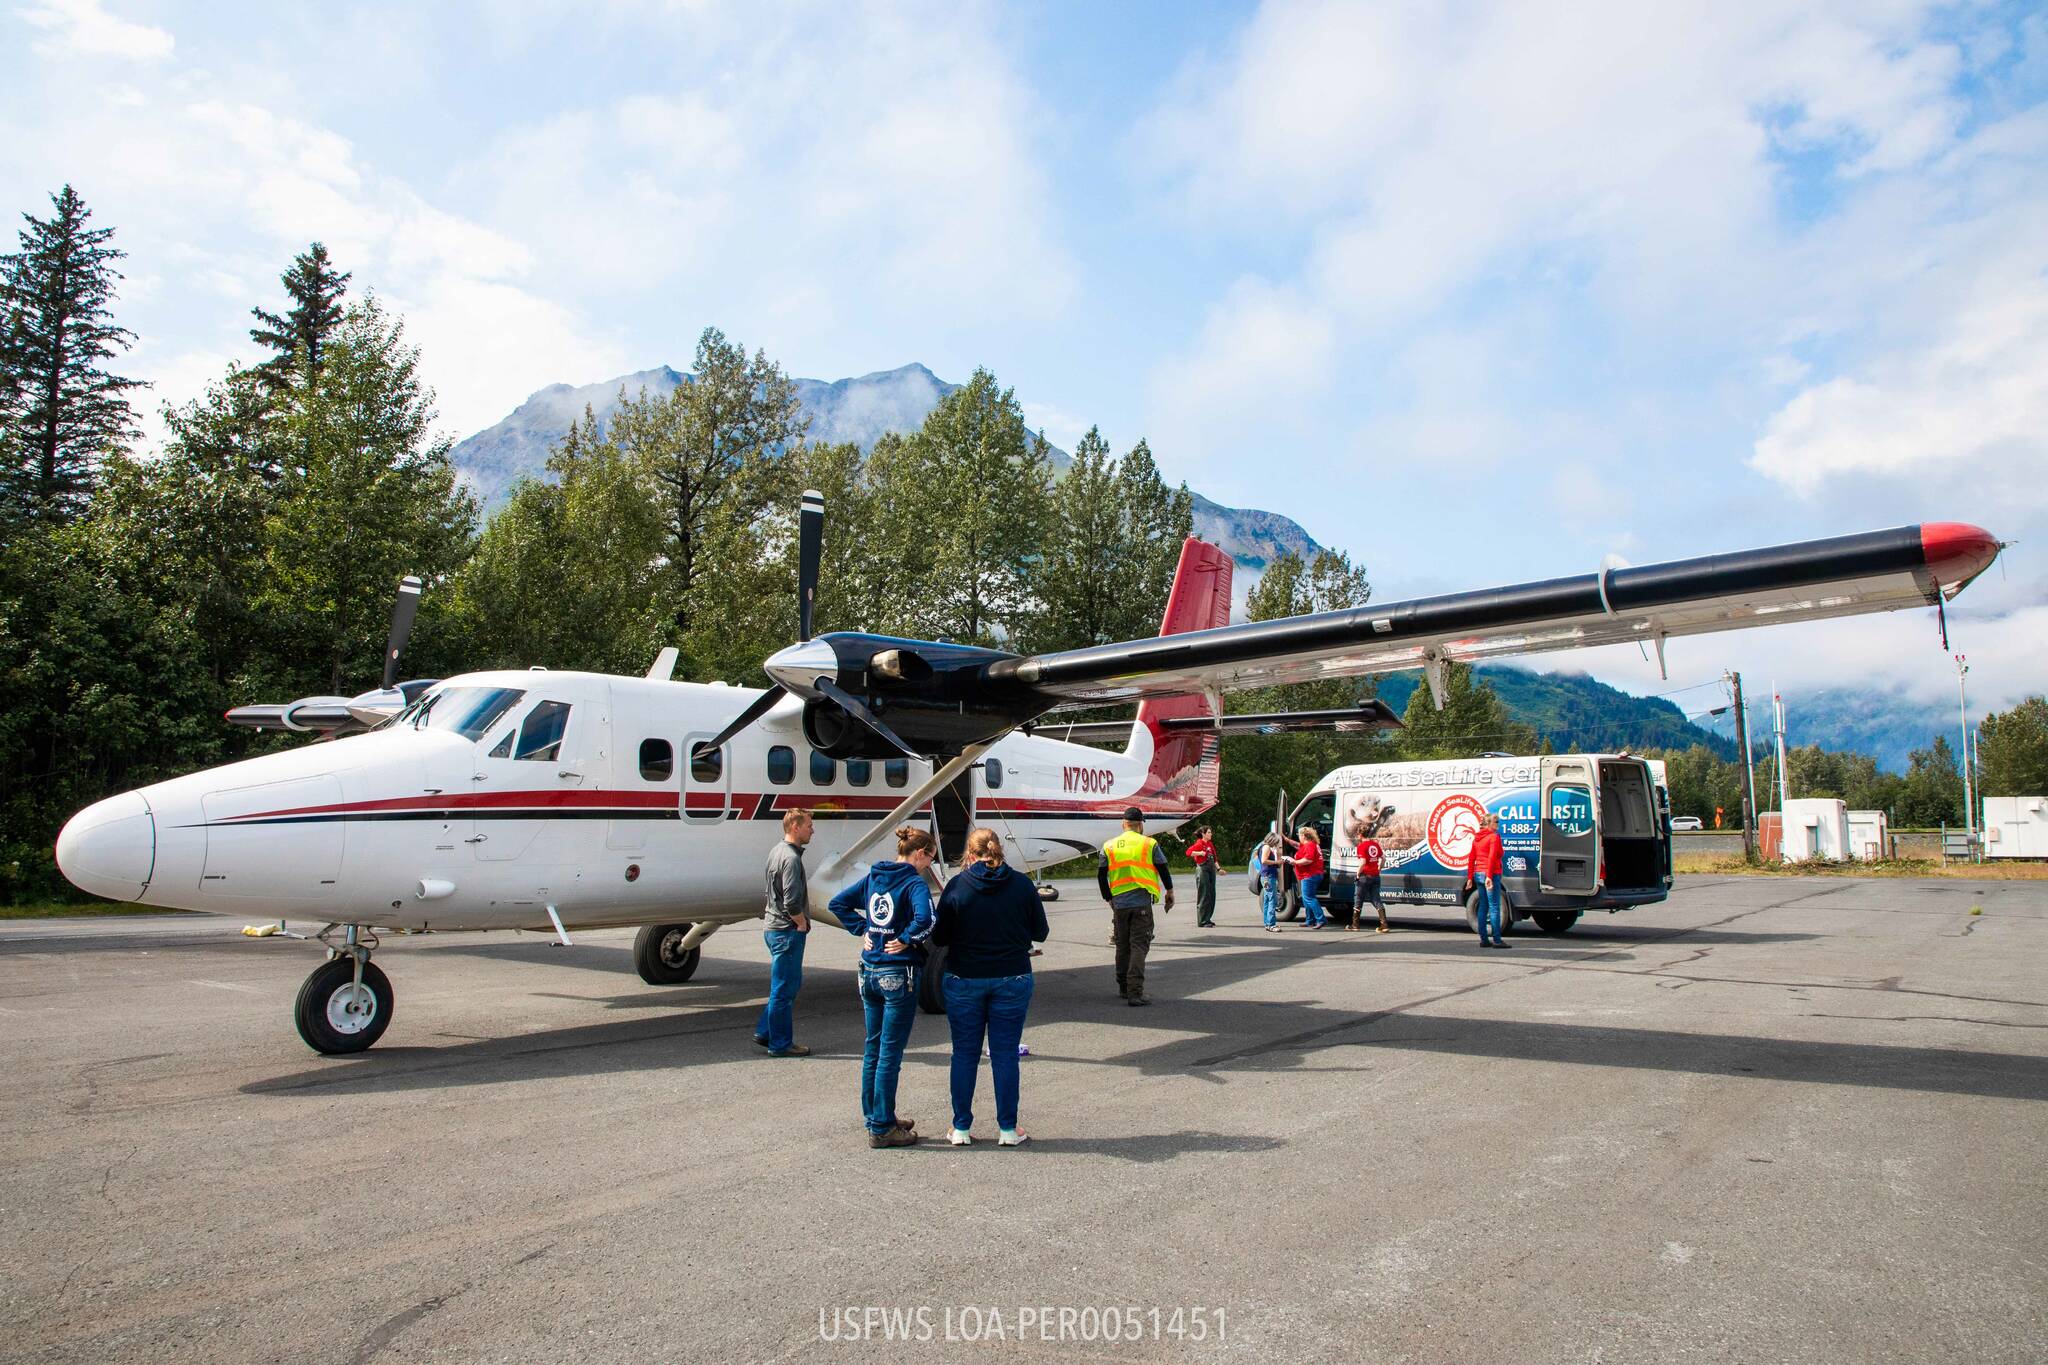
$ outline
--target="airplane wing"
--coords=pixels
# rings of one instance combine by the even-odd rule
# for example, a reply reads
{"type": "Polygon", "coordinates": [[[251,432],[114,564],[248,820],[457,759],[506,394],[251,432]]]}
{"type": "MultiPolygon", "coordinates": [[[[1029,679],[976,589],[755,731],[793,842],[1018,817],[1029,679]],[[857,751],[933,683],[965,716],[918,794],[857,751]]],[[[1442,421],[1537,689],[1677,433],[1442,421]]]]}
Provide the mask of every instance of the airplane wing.
{"type": "Polygon", "coordinates": [[[1461,662],[1638,641],[1662,647],[1665,638],[1940,604],[1957,593],[1995,560],[2002,543],[1982,528],[1956,523],[1931,523],[1640,567],[1610,566],[1591,574],[1002,660],[984,666],[983,681],[996,692],[1014,688],[1062,707],[1341,678],[1461,662]]]}
{"type": "MultiPolygon", "coordinates": [[[[1168,718],[1156,723],[1166,733],[1191,733],[1228,735],[1266,735],[1313,732],[1363,733],[1402,728],[1402,722],[1385,702],[1370,698],[1351,707],[1309,711],[1207,715],[1168,718]]],[[[1024,728],[1030,734],[1076,743],[1122,743],[1130,737],[1132,721],[1066,722],[1053,721],[1028,724],[1024,728]]]]}

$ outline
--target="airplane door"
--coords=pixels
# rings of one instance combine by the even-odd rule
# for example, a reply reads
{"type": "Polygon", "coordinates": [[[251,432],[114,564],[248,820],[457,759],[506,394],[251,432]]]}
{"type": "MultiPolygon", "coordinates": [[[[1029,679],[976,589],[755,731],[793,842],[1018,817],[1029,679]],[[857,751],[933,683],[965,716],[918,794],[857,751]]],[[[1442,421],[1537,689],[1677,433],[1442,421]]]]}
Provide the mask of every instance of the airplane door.
{"type": "Polygon", "coordinates": [[[682,786],[682,810],[685,821],[708,823],[723,821],[729,811],[731,745],[713,750],[707,743],[716,736],[709,732],[699,732],[685,737],[681,747],[684,756],[682,786]]]}
{"type": "Polygon", "coordinates": [[[1539,837],[1539,886],[1545,893],[1590,894],[1597,889],[1597,832],[1593,760],[1571,756],[1545,756],[1540,758],[1542,813],[1539,837]]]}
{"type": "Polygon", "coordinates": [[[576,705],[536,690],[479,744],[474,785],[478,794],[472,843],[479,861],[504,861],[521,857],[556,812],[575,808],[572,794],[583,787],[601,746],[596,740],[602,721],[597,704],[576,705]]]}

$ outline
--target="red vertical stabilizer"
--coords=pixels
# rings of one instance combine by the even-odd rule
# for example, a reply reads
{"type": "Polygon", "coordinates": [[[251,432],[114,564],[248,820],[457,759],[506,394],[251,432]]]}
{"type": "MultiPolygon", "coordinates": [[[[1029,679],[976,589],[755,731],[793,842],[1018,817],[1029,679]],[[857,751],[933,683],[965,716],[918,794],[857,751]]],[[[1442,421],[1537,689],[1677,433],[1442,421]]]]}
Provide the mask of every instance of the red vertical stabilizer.
{"type": "MultiPolygon", "coordinates": [[[[1216,804],[1219,783],[1218,738],[1215,734],[1171,734],[1161,727],[1162,720],[1216,714],[1207,696],[1191,695],[1143,701],[1138,709],[1128,754],[1138,756],[1148,744],[1151,750],[1149,771],[1135,803],[1147,812],[1180,821],[1195,817],[1216,804]]],[[[1161,636],[1218,628],[1229,624],[1234,564],[1230,556],[1216,546],[1192,537],[1185,539],[1160,631],[1161,636]]]]}

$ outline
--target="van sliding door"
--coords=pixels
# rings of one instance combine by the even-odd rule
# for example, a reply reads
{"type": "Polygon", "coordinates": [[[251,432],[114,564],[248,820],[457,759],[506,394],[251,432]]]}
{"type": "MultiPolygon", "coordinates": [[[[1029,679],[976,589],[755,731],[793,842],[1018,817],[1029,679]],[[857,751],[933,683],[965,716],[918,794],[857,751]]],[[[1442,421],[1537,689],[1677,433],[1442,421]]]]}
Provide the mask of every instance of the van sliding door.
{"type": "Polygon", "coordinates": [[[1597,888],[1598,831],[1596,817],[1594,761],[1582,757],[1546,756],[1539,759],[1542,796],[1542,817],[1539,836],[1539,886],[1545,893],[1592,894],[1597,888]]]}

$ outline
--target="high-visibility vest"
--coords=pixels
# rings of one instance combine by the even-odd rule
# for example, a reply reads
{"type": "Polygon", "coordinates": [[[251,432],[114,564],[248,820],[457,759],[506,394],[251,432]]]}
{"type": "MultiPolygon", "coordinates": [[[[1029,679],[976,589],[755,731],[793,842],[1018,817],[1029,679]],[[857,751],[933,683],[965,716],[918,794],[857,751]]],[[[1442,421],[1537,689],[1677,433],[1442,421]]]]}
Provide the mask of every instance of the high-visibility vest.
{"type": "Polygon", "coordinates": [[[1108,862],[1108,876],[1112,898],[1132,890],[1143,890],[1156,900],[1162,897],[1163,891],[1154,860],[1155,840],[1141,833],[1126,831],[1108,841],[1103,850],[1108,862]]]}

